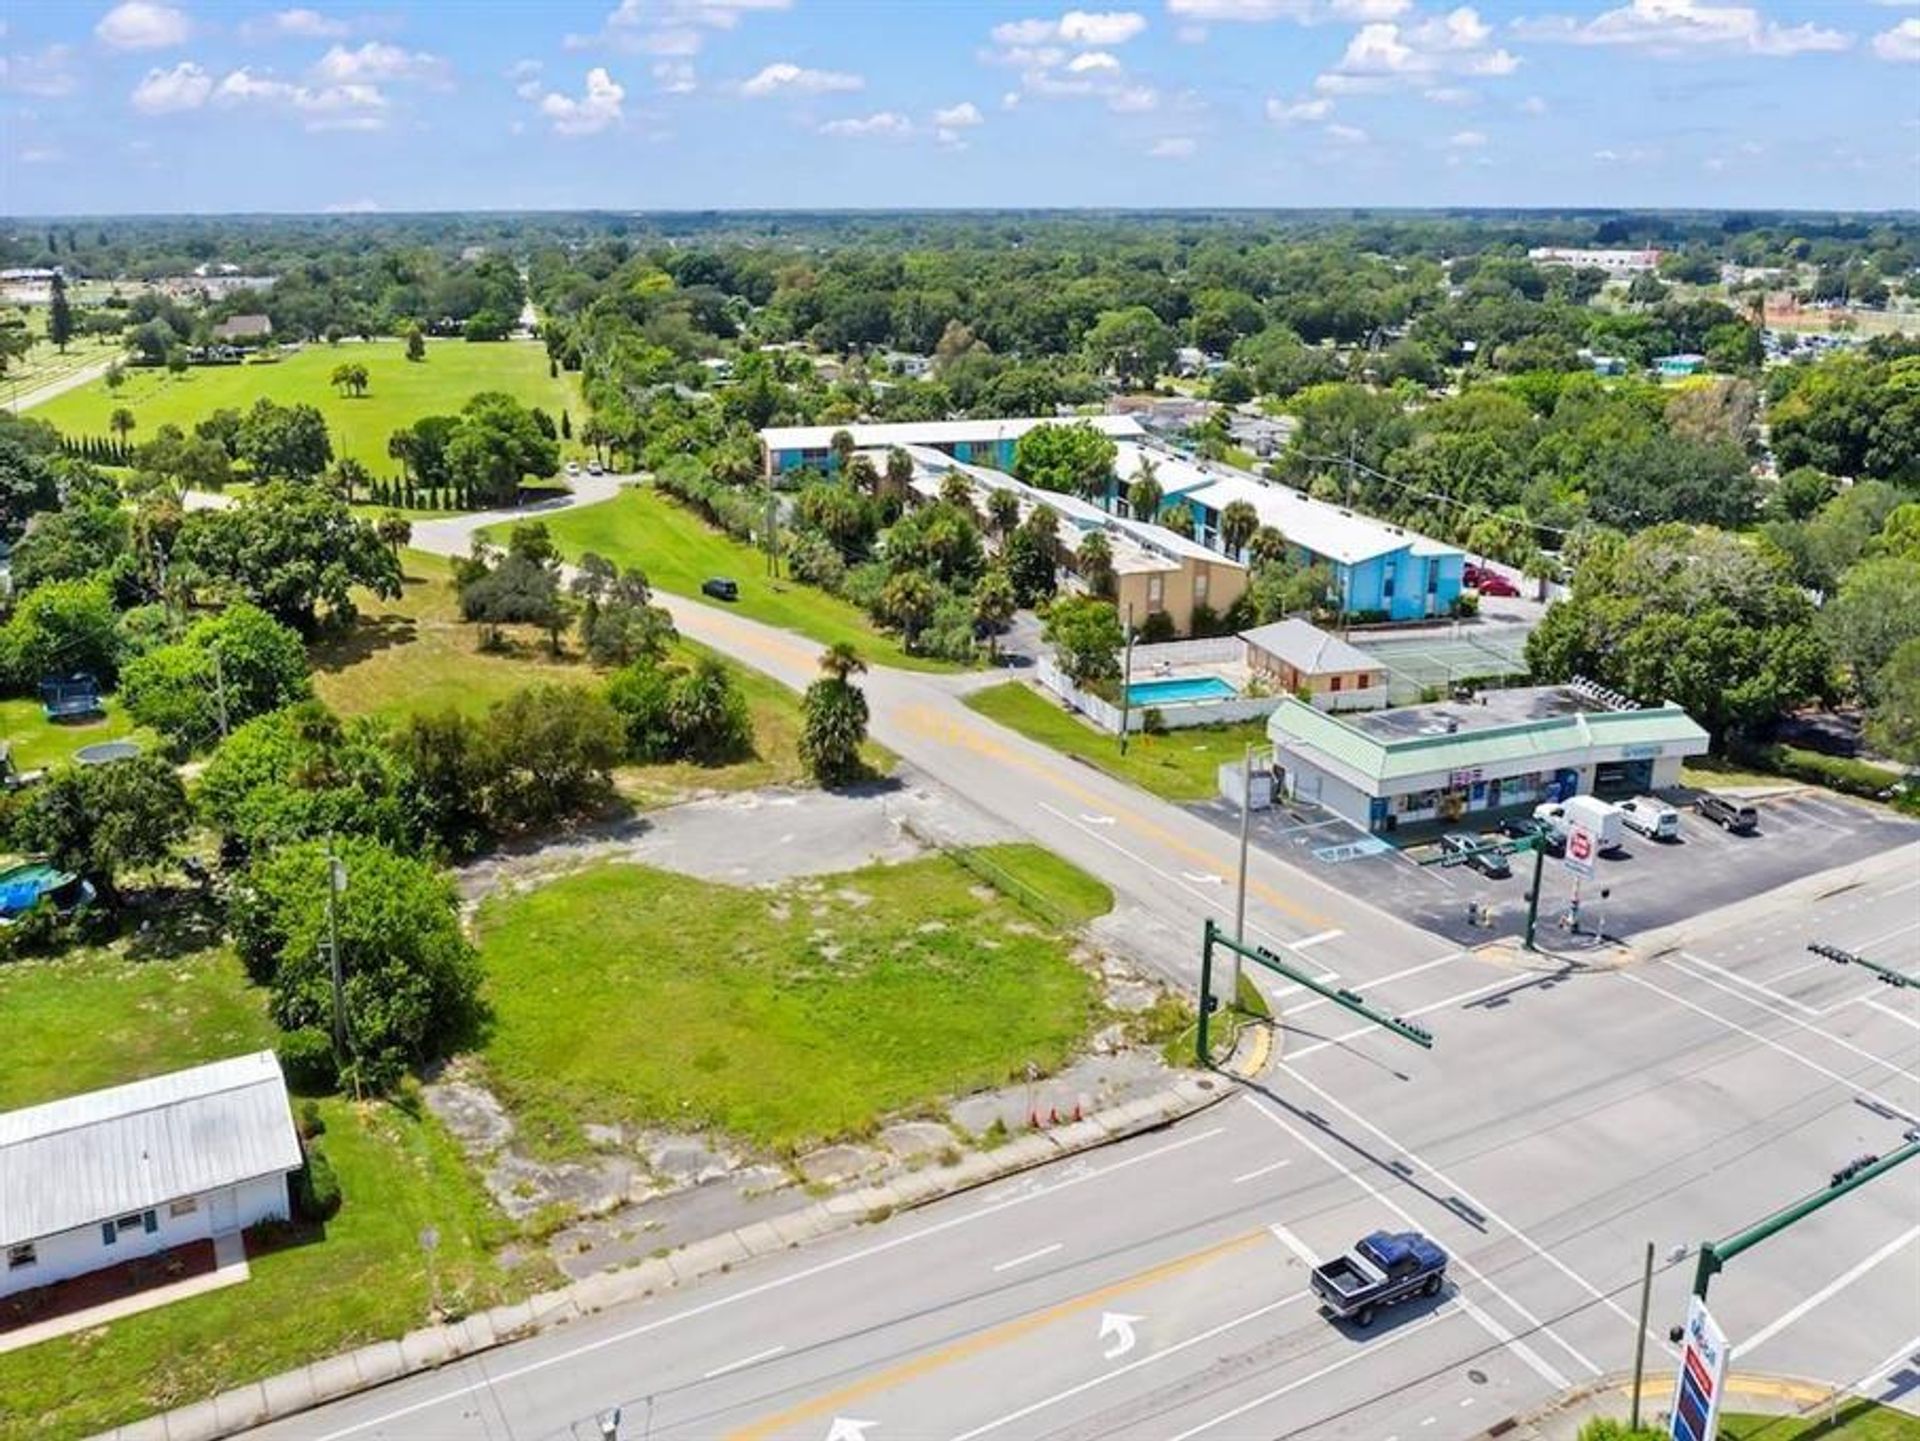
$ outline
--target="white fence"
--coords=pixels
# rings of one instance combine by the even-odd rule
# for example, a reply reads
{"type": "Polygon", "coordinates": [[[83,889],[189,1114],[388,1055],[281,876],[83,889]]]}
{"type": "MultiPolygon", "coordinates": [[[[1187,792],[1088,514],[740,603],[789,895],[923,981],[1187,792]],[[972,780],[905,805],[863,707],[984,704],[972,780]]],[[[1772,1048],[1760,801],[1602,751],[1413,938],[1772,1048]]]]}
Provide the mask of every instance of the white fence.
{"type": "MultiPolygon", "coordinates": [[[[1236,723],[1264,718],[1280,706],[1281,695],[1177,703],[1158,707],[1132,706],[1127,713],[1127,729],[1135,733],[1143,730],[1146,709],[1156,709],[1164,728],[1169,730],[1236,723]]],[[[1120,707],[1073,684],[1051,656],[1040,656],[1034,672],[1040,683],[1102,729],[1117,736],[1122,728],[1120,707]]]]}
{"type": "Polygon", "coordinates": [[[1154,644],[1136,644],[1133,653],[1133,663],[1137,673],[1150,673],[1156,665],[1182,666],[1241,661],[1244,655],[1245,644],[1236,634],[1154,644]]]}

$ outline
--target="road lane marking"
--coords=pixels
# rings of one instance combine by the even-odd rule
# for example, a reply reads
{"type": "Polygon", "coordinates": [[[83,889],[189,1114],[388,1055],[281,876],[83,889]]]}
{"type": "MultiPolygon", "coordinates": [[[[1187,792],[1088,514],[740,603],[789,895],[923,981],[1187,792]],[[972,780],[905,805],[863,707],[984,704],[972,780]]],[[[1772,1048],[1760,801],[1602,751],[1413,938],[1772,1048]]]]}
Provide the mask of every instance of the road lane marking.
{"type": "Polygon", "coordinates": [[[1087,1171],[1049,1187],[1019,1193],[989,1205],[737,1292],[557,1353],[366,1420],[326,1433],[316,1441],[335,1441],[447,1403],[506,1382],[769,1293],[1010,1209],[1189,1147],[1222,1134],[1226,1128],[1220,1125],[1096,1170],[1087,1171]]]}
{"type": "MultiPolygon", "coordinates": [[[[1503,974],[1495,979],[1450,997],[1399,1014],[1399,1019],[1409,1020],[1466,1003],[1478,997],[1500,989],[1514,986],[1517,982],[1512,974],[1503,974]]],[[[1286,1050],[1285,1059],[1290,1063],[1330,1047],[1342,1045],[1378,1030],[1377,1024],[1365,1024],[1338,1035],[1286,1050]]],[[[1290,1027],[1293,1011],[1281,1013],[1276,1022],[1284,1028],[1290,1027]]]]}
{"type": "Polygon", "coordinates": [[[1066,1318],[1090,1310],[1105,1310],[1107,1303],[1266,1241],[1267,1233],[1255,1230],[1177,1258],[1094,1290],[1010,1320],[910,1358],[729,1432],[727,1441],[757,1441],[836,1413],[841,1409],[1032,1334],[1066,1318]]]}
{"type": "Polygon", "coordinates": [[[1240,1184],[1260,1178],[1290,1165],[1290,1160],[1284,1159],[1232,1178],[1231,1184],[1240,1184]]]}
{"type": "Polygon", "coordinates": [[[1292,948],[1297,951],[1338,938],[1344,935],[1346,931],[1336,928],[1325,930],[1300,940],[1292,943],[1292,948]]]}
{"type": "Polygon", "coordinates": [[[1269,1227],[1270,1232],[1306,1266],[1310,1273],[1318,1264],[1318,1260],[1314,1253],[1282,1223],[1272,1223],[1269,1227]]]}
{"type": "Polygon", "coordinates": [[[753,1355],[727,1364],[704,1373],[702,1379],[711,1380],[769,1359],[783,1353],[787,1348],[783,1345],[777,1345],[753,1355]]]}
{"type": "Polygon", "coordinates": [[[1203,1344],[1232,1329],[1270,1314],[1287,1306],[1310,1299],[1308,1292],[1299,1292],[1219,1324],[1205,1331],[1029,1404],[958,1435],[951,1441],[976,1441],[980,1437],[1137,1370],[1170,1358],[1194,1346],[1203,1344]]]}
{"type": "MultiPolygon", "coordinates": [[[[1261,1115],[1315,1154],[1331,1168],[1356,1184],[1372,1198],[1390,1210],[1409,1226],[1417,1230],[1419,1224],[1409,1212],[1376,1186],[1365,1176],[1344,1164],[1254,1097],[1248,1094],[1247,1100],[1261,1115]]],[[[1452,1262],[1523,1318],[1534,1328],[1549,1337],[1593,1375],[1602,1375],[1599,1367],[1525,1307],[1461,1257],[1453,1256],[1452,1262]]],[[[1512,1336],[1478,1308],[1470,1308],[1462,1290],[1456,1288],[1455,1297],[1461,1304],[1461,1309],[1504,1345],[1509,1345],[1520,1358],[1558,1390],[1566,1390],[1568,1383],[1554,1368],[1512,1336]]],[[[1394,1149],[1438,1178],[1438,1173],[1375,1129],[1375,1133],[1394,1149]]],[[[1491,1212],[1450,1182],[1446,1182],[1458,1196],[1484,1215],[1492,1216],[1491,1212]]],[[[1509,1225],[1499,1222],[1508,1231],[1539,1254],[1546,1254],[1509,1225]]],[[[1325,1093],[1287,1068],[1288,1073],[1328,1100],[1325,1093]]],[[[1595,1296],[1602,1295],[1575,1275],[1575,1280],[1595,1296]]]]}
{"type": "Polygon", "coordinates": [[[1920,1335],[1916,1335],[1893,1352],[1856,1382],[1853,1389],[1863,1393],[1870,1387],[1891,1373],[1895,1368],[1905,1366],[1920,1354],[1920,1335]]]}
{"type": "Polygon", "coordinates": [[[1920,1030],[1920,1021],[1908,1016],[1876,999],[1865,997],[1859,998],[1866,1006],[1908,1026],[1920,1030]]]}
{"type": "Polygon", "coordinates": [[[1724,967],[1719,966],[1687,951],[1682,950],[1678,953],[1682,959],[1720,974],[1735,984],[1748,988],[1794,1009],[1808,1016],[1819,1016],[1819,1011],[1758,981],[1752,980],[1724,967]]]}
{"type": "Polygon", "coordinates": [[[1376,1356],[1380,1352],[1416,1335],[1456,1313],[1443,1307],[1428,1316],[1350,1353],[1341,1359],[1260,1396],[1172,1437],[1169,1441],[1185,1441],[1232,1420],[1358,1362],[1376,1356]]]}
{"type": "Polygon", "coordinates": [[[1823,1287],[1804,1298],[1775,1320],[1741,1341],[1740,1349],[1743,1359],[1748,1357],[1761,1345],[1780,1333],[1920,1236],[1920,1225],[1916,1225],[1887,1243],[1823,1287]]]}
{"type": "Polygon", "coordinates": [[[1052,1244],[996,1264],[990,1269],[996,1273],[1003,1272],[1062,1250],[1065,1243],[1054,1243],[1052,1244]]]}

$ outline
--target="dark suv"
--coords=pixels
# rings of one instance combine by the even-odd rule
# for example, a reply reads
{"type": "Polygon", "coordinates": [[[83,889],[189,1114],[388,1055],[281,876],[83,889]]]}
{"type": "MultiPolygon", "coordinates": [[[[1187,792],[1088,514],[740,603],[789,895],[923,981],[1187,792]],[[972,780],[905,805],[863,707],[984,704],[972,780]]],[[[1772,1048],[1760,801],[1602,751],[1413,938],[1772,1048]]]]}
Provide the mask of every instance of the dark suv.
{"type": "Polygon", "coordinates": [[[1751,833],[1757,828],[1757,812],[1754,806],[1711,793],[1701,793],[1694,802],[1696,813],[1730,832],[1751,833]]]}
{"type": "Polygon", "coordinates": [[[703,594],[716,599],[731,602],[737,600],[739,591],[737,582],[729,578],[715,577],[704,580],[701,587],[703,594]]]}

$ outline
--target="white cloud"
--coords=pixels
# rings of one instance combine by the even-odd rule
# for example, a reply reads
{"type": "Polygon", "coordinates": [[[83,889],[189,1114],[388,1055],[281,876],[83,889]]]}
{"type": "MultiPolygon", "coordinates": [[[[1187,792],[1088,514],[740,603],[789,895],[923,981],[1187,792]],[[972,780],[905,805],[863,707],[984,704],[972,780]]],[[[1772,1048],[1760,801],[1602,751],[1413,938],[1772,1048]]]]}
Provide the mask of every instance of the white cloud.
{"type": "Polygon", "coordinates": [[[30,95],[52,98],[71,94],[77,88],[77,80],[71,68],[74,52],[70,45],[55,43],[33,52],[0,56],[0,89],[30,95]]]}
{"type": "Polygon", "coordinates": [[[1305,122],[1316,122],[1326,119],[1333,109],[1333,101],[1326,98],[1305,99],[1290,101],[1270,96],[1265,103],[1265,116],[1271,123],[1282,125],[1305,122]]]}
{"type": "Polygon", "coordinates": [[[576,98],[557,92],[550,92],[540,101],[539,112],[547,118],[556,134],[571,136],[594,134],[622,120],[625,90],[604,67],[595,67],[587,72],[582,97],[576,98]]]}
{"type": "Polygon", "coordinates": [[[1484,147],[1489,140],[1484,132],[1468,129],[1455,132],[1447,140],[1448,147],[1455,149],[1476,149],[1484,147]]]}
{"type": "Polygon", "coordinates": [[[1117,114],[1129,114],[1146,113],[1156,110],[1160,103],[1159,93],[1151,86],[1129,86],[1110,93],[1107,102],[1108,109],[1117,114]]]}
{"type": "Polygon", "coordinates": [[[696,71],[692,61],[684,59],[656,61],[651,68],[652,76],[663,92],[669,94],[684,94],[693,92],[697,87],[696,71]]]}
{"type": "Polygon", "coordinates": [[[603,46],[658,56],[688,58],[700,52],[708,32],[733,30],[747,13],[787,10],[792,0],[624,0],[607,15],[599,33],[566,36],[563,43],[570,50],[603,46]]]}
{"type": "Polygon", "coordinates": [[[933,112],[933,123],[938,127],[949,129],[959,129],[978,126],[984,123],[984,117],[979,109],[970,100],[933,112]]]}
{"type": "MultiPolygon", "coordinates": [[[[1461,6],[1447,13],[1411,24],[1376,22],[1365,24],[1353,35],[1332,74],[1375,81],[1424,80],[1443,75],[1500,76],[1512,73],[1520,64],[1519,58],[1492,43],[1492,29],[1472,7],[1461,6]]],[[[1317,87],[1333,93],[1341,93],[1338,82],[1317,87]]]]}
{"type": "Polygon", "coordinates": [[[367,214],[380,212],[383,208],[378,202],[368,198],[360,198],[331,204],[324,207],[324,213],[335,214],[367,214]]]}
{"type": "Polygon", "coordinates": [[[1547,101],[1539,95],[1534,95],[1528,97],[1521,102],[1518,108],[1524,113],[1531,116],[1539,116],[1548,113],[1549,106],[1547,101]]]}
{"type": "Polygon", "coordinates": [[[1920,62],[1920,18],[1910,18],[1902,21],[1887,31],[1874,35],[1871,44],[1872,51],[1880,60],[1902,63],[1920,62]]]}
{"type": "Polygon", "coordinates": [[[1344,144],[1358,145],[1367,143],[1369,136],[1364,129],[1336,122],[1327,124],[1322,130],[1328,139],[1344,144]]]}
{"type": "Polygon", "coordinates": [[[1197,45],[1205,43],[1211,33],[1205,24],[1184,24],[1177,28],[1175,33],[1177,42],[1186,45],[1197,45]]]}
{"type": "Polygon", "coordinates": [[[820,133],[843,138],[906,139],[914,133],[913,124],[907,116],[894,111],[880,111],[865,117],[840,119],[827,122],[819,127],[820,133]]]}
{"type": "Polygon", "coordinates": [[[205,104],[215,85],[210,75],[196,63],[184,60],[170,69],[153,68],[133,90],[129,100],[136,110],[149,114],[160,114],[196,109],[205,104]]]}
{"type": "Polygon", "coordinates": [[[1628,4],[1585,20],[1564,15],[1514,21],[1514,33],[1536,40],[1585,45],[1631,48],[1666,57],[1711,51],[1787,56],[1810,51],[1837,51],[1850,47],[1852,36],[1808,23],[1788,27],[1762,16],[1758,10],[1742,4],[1715,4],[1708,0],[1629,0],[1628,4]]]}
{"type": "Polygon", "coordinates": [[[1120,61],[1112,54],[1102,51],[1092,51],[1075,55],[1066,68],[1071,74],[1083,74],[1094,71],[1107,71],[1116,72],[1121,69],[1120,61]]]}
{"type": "Polygon", "coordinates": [[[289,38],[308,39],[335,39],[345,37],[352,29],[346,21],[328,16],[310,8],[299,7],[278,12],[266,17],[246,22],[242,27],[243,33],[251,39],[289,38]]]}
{"type": "Polygon", "coordinates": [[[515,95],[524,100],[537,100],[544,88],[540,78],[543,68],[542,61],[528,58],[517,61],[507,69],[506,76],[514,85],[515,95]]]}
{"type": "Polygon", "coordinates": [[[855,91],[863,88],[865,83],[862,77],[848,73],[804,68],[789,62],[777,62],[768,65],[740,85],[741,93],[749,97],[760,98],[783,94],[812,95],[825,93],[855,91]]]}
{"type": "Polygon", "coordinates": [[[1456,106],[1470,105],[1478,101],[1478,93],[1470,88],[1455,86],[1435,86],[1422,91],[1422,98],[1433,104],[1456,106]]]}
{"type": "Polygon", "coordinates": [[[1003,93],[1000,101],[1002,110],[1013,110],[1018,108],[1022,97],[1018,91],[1008,91],[1003,93]]]}
{"type": "Polygon", "coordinates": [[[225,106],[256,104],[285,107],[306,116],[305,128],[311,131],[373,131],[385,128],[386,96],[375,86],[366,82],[313,86],[255,74],[244,66],[227,74],[211,94],[212,103],[225,106]]]}
{"type": "Polygon", "coordinates": [[[1252,23],[1288,20],[1303,24],[1326,22],[1367,22],[1394,19],[1412,8],[1413,0],[1168,0],[1168,13],[1194,21],[1252,23]]]}
{"type": "Polygon", "coordinates": [[[94,28],[95,36],[109,47],[124,50],[162,48],[182,44],[191,31],[186,15],[180,10],[149,0],[125,0],[101,18],[94,28]]]}
{"type": "Polygon", "coordinates": [[[1073,10],[1054,20],[1035,18],[1006,22],[995,26],[990,33],[995,44],[1008,51],[1056,44],[1087,48],[1101,48],[1123,44],[1141,34],[1147,27],[1147,18],[1136,12],[1089,12],[1073,10]]]}
{"type": "Polygon", "coordinates": [[[33,165],[58,163],[65,158],[63,151],[53,146],[28,146],[17,152],[17,159],[21,164],[33,165]]]}
{"type": "Polygon", "coordinates": [[[381,115],[356,114],[333,117],[320,117],[308,120],[304,128],[310,132],[372,132],[384,130],[387,124],[386,118],[381,115]]]}
{"type": "Polygon", "coordinates": [[[1165,137],[1155,142],[1146,153],[1150,158],[1173,159],[1184,159],[1192,156],[1197,148],[1197,141],[1188,137],[1165,137]]]}
{"type": "Polygon", "coordinates": [[[447,79],[448,65],[444,59],[424,52],[410,52],[398,46],[370,40],[353,50],[337,44],[329,48],[314,68],[317,78],[334,83],[403,80],[417,80],[441,83],[447,79]]]}

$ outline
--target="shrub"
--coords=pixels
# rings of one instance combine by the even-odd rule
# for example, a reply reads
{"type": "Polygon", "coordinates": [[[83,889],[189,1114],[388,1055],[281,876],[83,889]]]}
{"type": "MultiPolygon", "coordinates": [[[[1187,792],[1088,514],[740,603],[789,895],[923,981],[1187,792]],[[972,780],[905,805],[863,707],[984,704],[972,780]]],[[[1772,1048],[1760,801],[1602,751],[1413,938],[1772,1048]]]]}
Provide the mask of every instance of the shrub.
{"type": "Polygon", "coordinates": [[[330,1036],[319,1028],[302,1028],[283,1034],[275,1051],[290,1088],[299,1092],[331,1092],[337,1084],[337,1074],[330,1036]]]}
{"type": "Polygon", "coordinates": [[[304,1166],[295,1175],[292,1182],[292,1196],[294,1208],[299,1218],[312,1222],[323,1222],[332,1218],[340,1209],[342,1196],[338,1179],[324,1152],[317,1147],[308,1147],[304,1166]]]}
{"type": "Polygon", "coordinates": [[[1176,631],[1171,615],[1164,611],[1157,611],[1150,614],[1140,626],[1138,632],[1138,642],[1145,644],[1155,644],[1168,642],[1176,639],[1176,631]]]}
{"type": "Polygon", "coordinates": [[[1763,767],[1790,778],[1827,787],[1842,793],[1869,799],[1878,799],[1901,780],[1899,773],[1853,758],[1832,756],[1783,744],[1756,749],[1752,758],[1763,767]]]}
{"type": "Polygon", "coordinates": [[[1667,1433],[1662,1430],[1643,1426],[1637,1429],[1630,1428],[1625,1422],[1613,1417],[1593,1417],[1581,1425],[1576,1441],[1663,1441],[1667,1433]]]}
{"type": "Polygon", "coordinates": [[[299,1133],[304,1140],[312,1140],[324,1134],[326,1129],[324,1120],[320,1114],[317,1101],[310,1098],[303,1101],[300,1110],[299,1133]]]}
{"type": "Polygon", "coordinates": [[[1142,712],[1141,727],[1144,733],[1151,735],[1160,735],[1165,733],[1167,729],[1163,712],[1157,707],[1148,707],[1142,712]]]}

